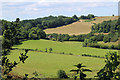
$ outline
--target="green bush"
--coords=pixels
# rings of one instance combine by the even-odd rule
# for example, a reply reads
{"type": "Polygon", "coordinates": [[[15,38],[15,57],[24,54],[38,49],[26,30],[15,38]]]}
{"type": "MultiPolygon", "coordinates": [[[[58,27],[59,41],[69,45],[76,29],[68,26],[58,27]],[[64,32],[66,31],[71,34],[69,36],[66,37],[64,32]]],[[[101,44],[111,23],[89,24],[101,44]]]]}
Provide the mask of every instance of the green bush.
{"type": "Polygon", "coordinates": [[[71,53],[69,53],[69,55],[74,55],[71,53]]]}
{"type": "Polygon", "coordinates": [[[68,76],[67,76],[65,71],[63,70],[59,70],[57,73],[58,78],[68,78],[68,76]]]}

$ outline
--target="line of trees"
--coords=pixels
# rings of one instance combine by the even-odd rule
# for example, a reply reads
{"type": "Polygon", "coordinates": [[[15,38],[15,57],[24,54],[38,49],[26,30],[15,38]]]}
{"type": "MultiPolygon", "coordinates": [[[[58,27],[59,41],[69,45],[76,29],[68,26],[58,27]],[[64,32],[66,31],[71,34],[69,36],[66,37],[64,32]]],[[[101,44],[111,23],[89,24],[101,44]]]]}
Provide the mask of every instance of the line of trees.
{"type": "MultiPolygon", "coordinates": [[[[9,39],[10,41],[12,39],[12,40],[11,44],[13,45],[13,43],[19,43],[19,40],[28,39],[26,40],[31,39],[42,39],[46,38],[46,34],[43,30],[38,27],[31,27],[32,28],[23,27],[20,23],[20,21],[18,17],[17,19],[19,20],[18,23],[6,21],[7,20],[2,20],[2,35],[6,37],[9,37],[8,41],[9,39]],[[15,36],[12,34],[16,34],[16,37],[16,39],[13,39],[11,38],[15,38],[15,36]],[[16,29],[15,26],[15,25],[17,25],[16,29]],[[5,35],[8,34],[7,36],[5,35]]],[[[4,38],[3,39],[5,42],[4,38]]],[[[27,26],[29,27],[31,26],[27,26]]]]}
{"type": "Polygon", "coordinates": [[[54,34],[49,34],[48,33],[47,38],[54,41],[58,41],[63,42],[64,41],[68,41],[70,37],[68,34],[60,34],[52,33],[54,34]]]}
{"type": "Polygon", "coordinates": [[[49,34],[48,33],[47,38],[54,41],[61,41],[59,42],[67,41],[79,41],[84,42],[83,45],[83,47],[92,47],[96,48],[109,49],[120,49],[120,45],[119,44],[117,45],[110,45],[112,46],[108,45],[103,45],[98,43],[99,41],[103,41],[104,43],[111,42],[116,42],[117,41],[119,37],[118,36],[118,32],[110,32],[110,33],[106,35],[102,34],[95,35],[94,33],[85,34],[77,35],[73,35],[71,36],[67,34],[55,34],[57,33],[49,34]]]}
{"type": "Polygon", "coordinates": [[[26,27],[24,28],[29,29],[33,27],[39,27],[41,29],[54,28],[65,25],[72,23],[79,20],[77,16],[75,15],[71,16],[73,17],[61,16],[63,15],[59,16],[53,16],[49,15],[51,16],[40,18],[28,20],[24,20],[20,22],[21,26],[26,27]]]}
{"type": "Polygon", "coordinates": [[[96,17],[92,14],[88,14],[87,16],[82,15],[81,14],[80,19],[91,19],[96,17]]]}

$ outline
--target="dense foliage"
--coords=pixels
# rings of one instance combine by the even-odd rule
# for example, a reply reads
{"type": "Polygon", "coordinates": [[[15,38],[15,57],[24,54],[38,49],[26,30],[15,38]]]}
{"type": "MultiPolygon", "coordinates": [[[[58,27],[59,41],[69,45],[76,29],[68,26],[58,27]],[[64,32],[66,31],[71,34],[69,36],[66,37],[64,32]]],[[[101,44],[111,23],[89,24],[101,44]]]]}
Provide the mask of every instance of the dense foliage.
{"type": "Polygon", "coordinates": [[[47,38],[52,40],[55,41],[60,41],[60,42],[64,41],[68,41],[70,37],[68,34],[60,34],[52,33],[54,34],[49,34],[48,33],[47,38]]]}
{"type": "Polygon", "coordinates": [[[88,14],[88,16],[81,15],[80,18],[81,19],[91,19],[96,17],[92,14],[88,14]]]}
{"type": "MultiPolygon", "coordinates": [[[[82,41],[82,42],[87,38],[88,39],[93,36],[95,35],[92,33],[87,34],[75,35],[71,35],[71,36],[67,34],[60,34],[54,33],[52,34],[47,34],[47,38],[48,38],[54,41],[61,41],[59,42],[66,41],[82,41]]],[[[100,40],[100,39],[99,38],[99,40],[100,40]]]]}
{"type": "Polygon", "coordinates": [[[111,42],[115,42],[119,39],[120,35],[119,36],[120,32],[120,18],[117,20],[110,21],[112,20],[101,22],[103,23],[95,24],[91,27],[91,33],[109,33],[107,34],[101,34],[95,35],[86,40],[85,38],[83,46],[86,47],[93,47],[98,48],[109,49],[107,48],[112,49],[120,49],[120,44],[116,45],[109,46],[98,44],[97,41],[103,41],[104,43],[111,42]]]}
{"type": "Polygon", "coordinates": [[[41,39],[46,38],[46,35],[44,31],[38,27],[32,27],[31,25],[31,28],[29,28],[30,26],[29,25],[25,27],[21,26],[20,21],[16,22],[18,23],[14,22],[10,22],[5,20],[2,20],[2,27],[3,41],[9,42],[10,40],[11,42],[10,41],[11,45],[10,43],[11,47],[13,44],[19,43],[19,40],[28,39],[39,39],[43,38],[41,39]]]}
{"type": "Polygon", "coordinates": [[[29,29],[33,27],[37,27],[41,29],[52,28],[54,28],[65,25],[72,23],[78,20],[78,17],[75,15],[71,17],[61,16],[56,17],[58,16],[51,16],[40,18],[28,20],[24,20],[20,22],[22,26],[26,28],[27,29],[29,29]]]}
{"type": "Polygon", "coordinates": [[[99,33],[103,32],[101,33],[107,33],[113,31],[118,31],[118,27],[119,28],[117,21],[118,22],[117,20],[112,20],[114,21],[110,20],[109,21],[105,21],[101,23],[93,25],[91,28],[92,32],[99,33]]]}
{"type": "Polygon", "coordinates": [[[2,20],[2,35],[3,33],[2,37],[3,35],[2,42],[2,49],[6,50],[4,49],[10,49],[11,47],[12,46],[16,43],[20,42],[19,41],[20,32],[19,28],[20,28],[19,22],[19,18],[17,18],[15,22],[10,22],[2,20]]]}
{"type": "Polygon", "coordinates": [[[120,24],[119,20],[120,19],[116,20],[110,21],[112,20],[101,22],[103,23],[96,24],[91,27],[92,32],[95,33],[109,33],[109,34],[104,36],[103,40],[105,43],[108,42],[114,42],[118,40],[118,37],[120,37],[119,33],[120,31],[120,24]]]}
{"type": "Polygon", "coordinates": [[[57,74],[58,78],[68,78],[68,76],[67,76],[65,71],[63,70],[58,70],[57,74]]]}
{"type": "Polygon", "coordinates": [[[116,52],[111,52],[107,53],[108,54],[104,57],[106,57],[105,63],[106,63],[104,67],[97,73],[97,77],[98,76],[100,80],[111,80],[111,78],[113,78],[117,80],[119,80],[120,78],[120,73],[117,69],[119,68],[117,68],[120,63],[118,59],[119,59],[119,57],[116,52]]]}

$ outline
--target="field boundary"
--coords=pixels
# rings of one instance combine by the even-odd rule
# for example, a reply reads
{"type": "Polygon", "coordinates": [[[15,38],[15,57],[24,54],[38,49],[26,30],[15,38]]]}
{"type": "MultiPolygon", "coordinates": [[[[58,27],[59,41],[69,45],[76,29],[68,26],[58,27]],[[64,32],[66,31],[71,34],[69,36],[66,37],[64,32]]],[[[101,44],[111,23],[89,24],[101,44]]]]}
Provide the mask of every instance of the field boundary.
{"type": "MultiPolygon", "coordinates": [[[[29,51],[38,52],[42,52],[49,53],[52,54],[51,53],[53,54],[60,54],[67,55],[80,56],[89,57],[100,58],[104,58],[105,60],[105,57],[98,56],[94,55],[85,54],[79,55],[71,54],[73,53],[65,54],[64,52],[62,53],[51,52],[52,53],[49,52],[41,51],[43,50],[32,49],[28,49],[29,51]]],[[[20,48],[22,49],[16,48],[12,48],[12,50],[25,50],[25,48],[20,48]]]]}

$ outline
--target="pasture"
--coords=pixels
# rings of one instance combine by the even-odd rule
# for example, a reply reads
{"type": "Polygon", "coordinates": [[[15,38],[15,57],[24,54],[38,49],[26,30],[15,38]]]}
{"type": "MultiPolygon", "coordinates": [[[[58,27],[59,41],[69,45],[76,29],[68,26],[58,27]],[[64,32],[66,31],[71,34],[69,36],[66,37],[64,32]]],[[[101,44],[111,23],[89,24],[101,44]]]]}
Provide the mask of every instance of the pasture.
{"type": "Polygon", "coordinates": [[[96,20],[84,22],[87,20],[81,20],[68,25],[63,26],[55,28],[49,28],[45,30],[44,29],[45,33],[49,34],[53,33],[64,34],[74,35],[73,34],[77,35],[82,34],[86,34],[90,32],[91,31],[91,27],[93,24],[94,23],[98,24],[99,23],[104,22],[102,21],[114,20],[118,19],[118,16],[104,16],[100,17],[97,17],[95,18],[96,20]]]}
{"type": "Polygon", "coordinates": [[[104,57],[107,52],[112,51],[116,51],[118,50],[103,49],[96,48],[86,47],[82,47],[82,42],[75,42],[67,41],[63,42],[53,41],[41,39],[39,40],[32,40],[24,41],[23,44],[19,45],[13,46],[13,48],[26,49],[35,49],[45,51],[47,47],[47,51],[49,52],[49,48],[52,48],[52,52],[55,53],[63,53],[64,51],[64,54],[70,54],[71,53],[75,55],[79,55],[86,54],[99,56],[104,57]]]}
{"type": "MultiPolygon", "coordinates": [[[[68,76],[72,78],[73,74],[73,73],[70,72],[71,69],[75,69],[75,64],[82,63],[88,68],[92,70],[92,72],[86,72],[87,76],[87,77],[92,78],[96,75],[99,70],[104,67],[105,63],[104,60],[106,59],[102,58],[97,58],[93,57],[81,56],[83,54],[87,54],[99,56],[104,57],[107,52],[112,51],[116,51],[118,50],[100,49],[88,47],[82,47],[82,42],[67,41],[63,42],[53,41],[41,39],[39,40],[30,40],[22,42],[22,44],[21,45],[17,45],[13,46],[13,48],[24,49],[33,49],[40,50],[43,52],[33,51],[29,51],[28,54],[29,57],[28,58],[25,62],[25,64],[21,63],[16,66],[18,67],[15,67],[11,73],[11,74],[15,74],[20,76],[24,76],[24,74],[29,74],[28,78],[34,77],[33,73],[36,71],[39,75],[38,77],[43,78],[57,78],[57,71],[61,69],[65,71],[66,72],[68,76]],[[52,53],[49,53],[49,48],[53,48],[52,53]],[[70,54],[71,53],[74,55],[67,55],[65,54],[70,54]],[[64,54],[56,54],[59,53],[63,53],[64,51],[64,54]],[[45,51],[47,47],[47,52],[45,52],[45,51]]],[[[11,54],[7,56],[12,62],[15,61],[19,61],[19,57],[20,53],[24,53],[24,50],[11,50],[11,54]]]]}
{"type": "MultiPolygon", "coordinates": [[[[71,77],[72,77],[73,72],[72,74],[70,71],[72,69],[76,69],[74,65],[79,63],[83,63],[86,67],[87,68],[91,69],[92,71],[93,72],[89,72],[85,73],[89,76],[86,77],[91,77],[93,78],[96,74],[104,65],[104,59],[102,58],[97,58],[87,57],[79,56],[71,55],[55,54],[46,53],[42,52],[43,53],[39,52],[35,52],[29,51],[28,54],[29,57],[28,58],[25,62],[25,64],[21,63],[15,67],[11,73],[14,74],[16,74],[20,76],[24,76],[24,74],[29,74],[29,77],[33,77],[32,73],[36,71],[39,73],[39,77],[43,78],[47,77],[46,78],[50,77],[48,78],[57,78],[57,71],[61,69],[65,71],[66,71],[67,75],[71,77]]],[[[9,61],[18,61],[20,53],[25,52],[22,50],[13,50],[9,56],[8,54],[8,58],[11,60],[9,61]]]]}

